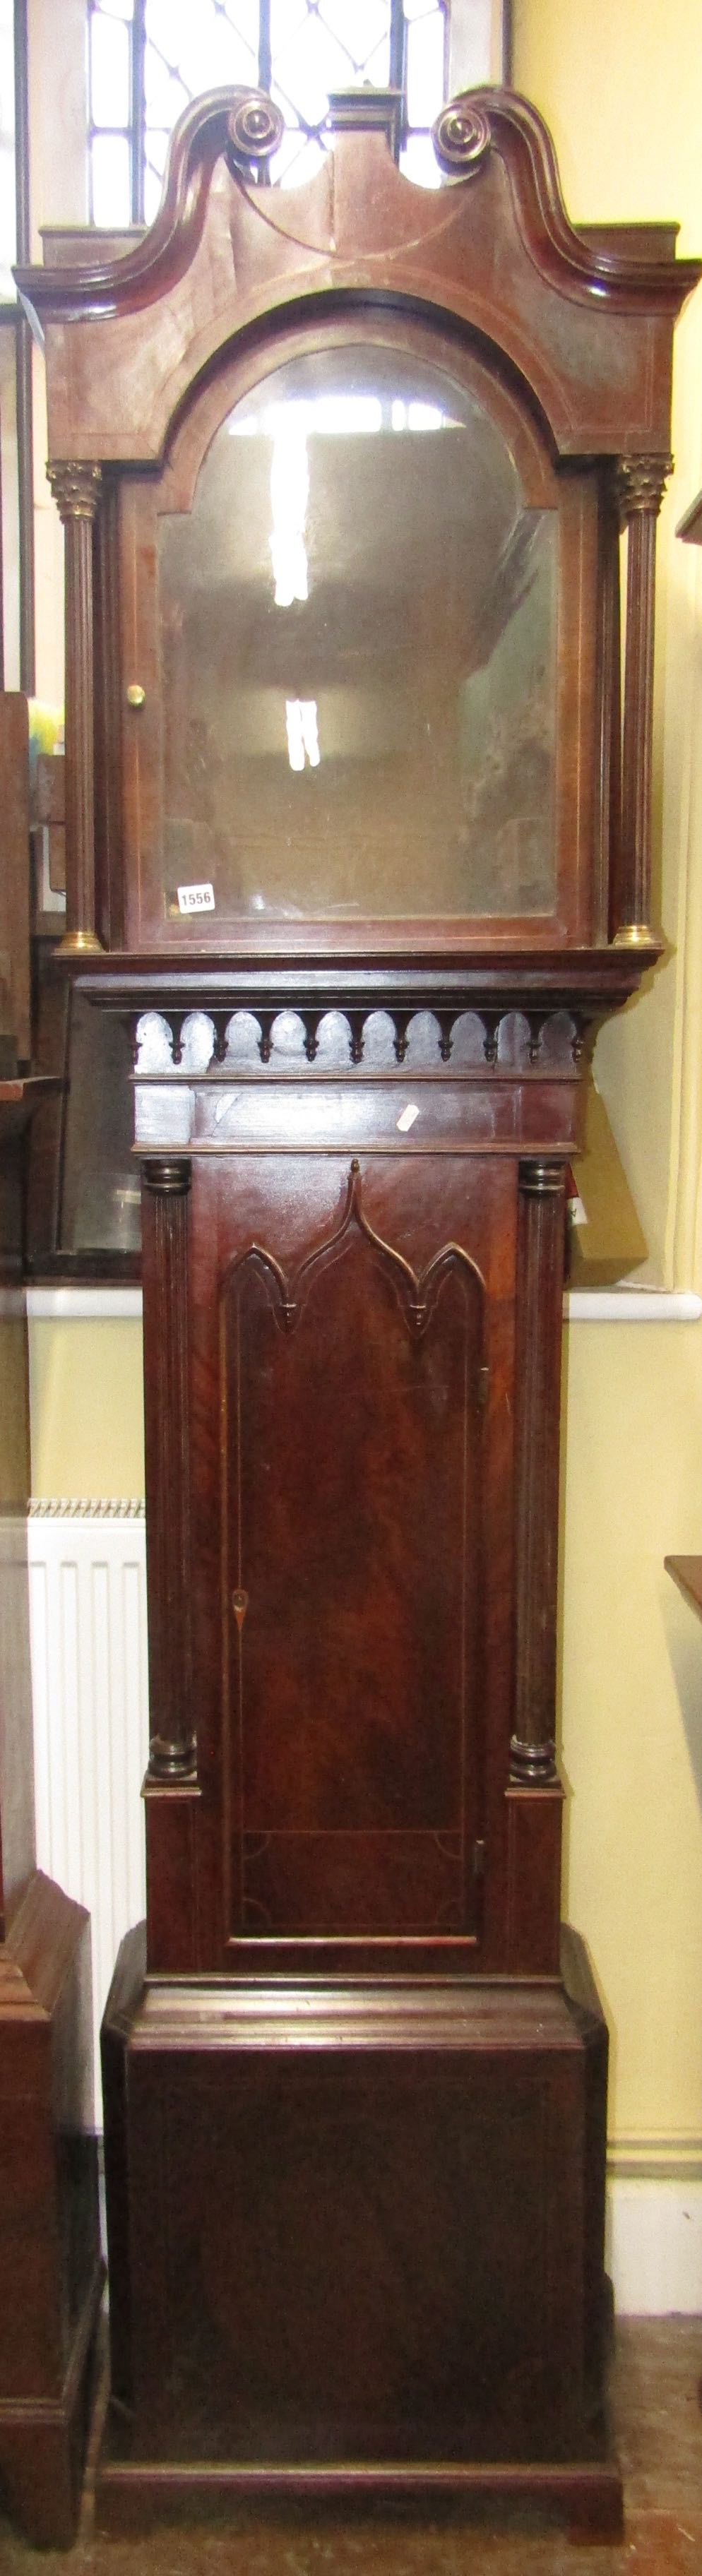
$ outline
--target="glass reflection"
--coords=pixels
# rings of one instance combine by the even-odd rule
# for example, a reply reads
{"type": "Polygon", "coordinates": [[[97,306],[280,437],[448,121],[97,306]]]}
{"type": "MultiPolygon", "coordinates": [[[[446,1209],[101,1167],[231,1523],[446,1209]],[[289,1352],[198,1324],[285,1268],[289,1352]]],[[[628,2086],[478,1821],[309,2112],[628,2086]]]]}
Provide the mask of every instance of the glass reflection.
{"type": "Polygon", "coordinates": [[[172,918],[179,885],[212,882],[216,922],[257,913],[273,917],[521,916],[553,909],[556,513],[526,506],[513,454],[486,405],[427,365],[399,363],[395,352],[357,347],[292,361],[242,402],[218,430],[200,472],[192,512],[160,521],[159,564],[164,691],[164,905],[172,918]]]}

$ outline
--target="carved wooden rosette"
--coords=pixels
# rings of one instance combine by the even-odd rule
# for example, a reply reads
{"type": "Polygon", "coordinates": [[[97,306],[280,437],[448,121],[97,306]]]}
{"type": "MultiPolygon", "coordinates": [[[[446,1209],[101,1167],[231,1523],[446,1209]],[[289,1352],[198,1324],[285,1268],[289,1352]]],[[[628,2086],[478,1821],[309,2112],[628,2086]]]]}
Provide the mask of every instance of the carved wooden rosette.
{"type": "Polygon", "coordinates": [[[519,1165],[519,1272],[516,1457],[516,1633],[514,1730],[510,1748],[510,1780],[515,1785],[533,1789],[555,1784],[555,1696],[561,1314],[564,1276],[565,1164],[541,1159],[519,1165]]]}
{"type": "Polygon", "coordinates": [[[146,1472],[149,1497],[147,1536],[151,1734],[148,1778],[174,1784],[195,1778],[195,1741],[191,1715],[192,1697],[190,1562],[188,1352],[188,1232],[190,1163],[181,1158],[152,1158],[142,1164],[146,1472]]]}
{"type": "Polygon", "coordinates": [[[69,953],[99,950],[101,946],[95,927],[94,774],[93,525],[100,500],[101,467],[90,463],[49,464],[49,480],[65,531],[65,748],[67,924],[61,948],[69,953]]]}
{"type": "Polygon", "coordinates": [[[492,140],[490,120],[477,100],[464,94],[446,105],[442,110],[432,129],[432,139],[437,160],[441,168],[449,177],[472,175],[490,149],[492,140]]]}
{"type": "Polygon", "coordinates": [[[234,101],[227,122],[226,157],[230,168],[248,175],[252,169],[257,172],[263,170],[281,143],[284,130],[284,121],[281,111],[264,90],[255,90],[248,93],[241,89],[234,94],[234,101]]]}
{"type": "Polygon", "coordinates": [[[622,764],[622,815],[618,918],[614,932],[618,944],[639,945],[650,939],[651,817],[653,676],[654,653],[656,524],[667,479],[672,470],[672,456],[621,458],[616,470],[615,487],[621,526],[628,529],[625,679],[622,764]]]}

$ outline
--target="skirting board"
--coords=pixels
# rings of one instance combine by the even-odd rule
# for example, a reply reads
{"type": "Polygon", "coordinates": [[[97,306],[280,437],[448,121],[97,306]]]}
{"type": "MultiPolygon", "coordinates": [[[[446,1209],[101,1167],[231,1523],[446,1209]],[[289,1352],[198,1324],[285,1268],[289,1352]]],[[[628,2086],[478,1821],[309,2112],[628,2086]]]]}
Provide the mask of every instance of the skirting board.
{"type": "Polygon", "coordinates": [[[613,2283],[616,2313],[624,2315],[702,2314],[702,2175],[660,2178],[611,2174],[607,2185],[607,2268],[613,2283]]]}

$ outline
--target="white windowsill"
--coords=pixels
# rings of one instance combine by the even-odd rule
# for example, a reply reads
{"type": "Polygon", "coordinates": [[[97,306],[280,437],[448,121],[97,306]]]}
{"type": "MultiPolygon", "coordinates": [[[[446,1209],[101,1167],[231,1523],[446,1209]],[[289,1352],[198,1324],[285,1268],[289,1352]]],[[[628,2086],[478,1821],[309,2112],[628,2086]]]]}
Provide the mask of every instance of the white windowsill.
{"type": "Polygon", "coordinates": [[[672,1292],[653,1287],[648,1289],[618,1288],[603,1290],[569,1290],[564,1297],[564,1319],[569,1322],[585,1322],[668,1323],[698,1321],[702,1315],[702,1298],[691,1291],[672,1292]]]}
{"type": "Polygon", "coordinates": [[[142,1292],[140,1286],[100,1285],[55,1285],[30,1285],[27,1289],[27,1316],[30,1321],[57,1321],[142,1320],[142,1292]]]}
{"type": "MultiPolygon", "coordinates": [[[[690,1291],[671,1292],[660,1289],[617,1288],[605,1290],[570,1290],[564,1295],[564,1319],[570,1323],[588,1322],[665,1323],[698,1321],[702,1316],[702,1297],[690,1291]]],[[[71,1286],[58,1284],[53,1286],[30,1285],[27,1291],[27,1317],[32,1321],[56,1321],[141,1320],[143,1295],[139,1286],[97,1285],[71,1286]]]]}

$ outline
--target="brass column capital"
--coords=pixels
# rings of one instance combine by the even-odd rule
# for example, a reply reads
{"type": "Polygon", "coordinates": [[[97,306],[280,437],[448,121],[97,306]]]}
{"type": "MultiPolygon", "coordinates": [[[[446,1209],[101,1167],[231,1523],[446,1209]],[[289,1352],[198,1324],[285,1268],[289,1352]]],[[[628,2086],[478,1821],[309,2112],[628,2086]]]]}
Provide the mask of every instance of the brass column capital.
{"type": "Polygon", "coordinates": [[[47,464],[47,473],[49,484],[63,523],[81,519],[94,520],[100,501],[102,482],[102,471],[99,465],[76,461],[47,464]]]}
{"type": "Polygon", "coordinates": [[[625,529],[632,519],[641,514],[651,517],[658,517],[666,484],[673,470],[673,456],[669,453],[662,456],[643,455],[618,458],[614,474],[614,489],[619,513],[620,527],[625,529]]]}

